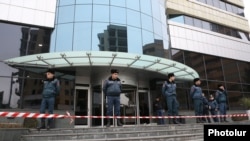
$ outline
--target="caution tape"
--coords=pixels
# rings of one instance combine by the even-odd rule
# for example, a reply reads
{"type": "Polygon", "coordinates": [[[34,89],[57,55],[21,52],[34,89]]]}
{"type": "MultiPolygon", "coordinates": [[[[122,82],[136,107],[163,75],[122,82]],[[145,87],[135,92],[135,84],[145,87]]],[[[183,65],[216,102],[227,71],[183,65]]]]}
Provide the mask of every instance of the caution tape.
{"type": "Polygon", "coordinates": [[[138,119],[136,118],[143,119],[153,119],[164,118],[168,119],[177,118],[202,118],[211,117],[209,118],[218,117],[243,117],[250,116],[250,114],[235,114],[221,115],[217,115],[199,116],[183,116],[185,115],[177,116],[85,116],[75,115],[71,115],[67,110],[65,115],[53,114],[45,114],[37,113],[19,112],[0,112],[0,117],[9,117],[16,118],[14,117],[25,118],[70,118],[71,122],[70,120],[71,124],[73,122],[75,118],[116,118],[133,119],[138,119]]]}

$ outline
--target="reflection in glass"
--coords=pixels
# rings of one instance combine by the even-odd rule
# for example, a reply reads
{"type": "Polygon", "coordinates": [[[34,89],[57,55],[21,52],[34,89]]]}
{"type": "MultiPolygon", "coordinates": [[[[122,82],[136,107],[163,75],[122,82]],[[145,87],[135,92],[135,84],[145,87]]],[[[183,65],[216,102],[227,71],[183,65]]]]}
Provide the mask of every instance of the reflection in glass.
{"type": "Polygon", "coordinates": [[[154,38],[153,33],[145,30],[142,30],[142,38],[143,46],[148,45],[146,44],[154,43],[154,38]]]}
{"type": "Polygon", "coordinates": [[[140,4],[141,12],[148,15],[152,16],[151,8],[152,10],[151,4],[151,0],[143,0],[143,3],[141,0],[140,4]]]}
{"type": "Polygon", "coordinates": [[[124,7],[126,3],[126,1],[124,0],[110,0],[110,5],[116,5],[114,6],[124,7]]]}
{"type": "Polygon", "coordinates": [[[75,16],[75,21],[91,21],[92,19],[92,5],[76,5],[75,16]]]}
{"type": "Polygon", "coordinates": [[[152,14],[154,18],[160,21],[161,21],[161,16],[159,2],[160,4],[159,0],[154,0],[156,1],[152,2],[152,14]]]}
{"type": "Polygon", "coordinates": [[[170,19],[169,20],[180,23],[184,23],[184,16],[182,15],[171,15],[170,19]]]}
{"type": "Polygon", "coordinates": [[[74,6],[62,6],[64,7],[59,7],[59,10],[58,23],[62,23],[73,22],[74,18],[74,6]]]}
{"type": "Polygon", "coordinates": [[[140,7],[140,0],[127,0],[126,3],[127,8],[132,9],[138,11],[139,11],[140,7]]]}
{"type": "Polygon", "coordinates": [[[93,21],[108,22],[109,22],[109,6],[101,5],[93,5],[93,21]]]}
{"type": "Polygon", "coordinates": [[[148,31],[153,32],[153,24],[152,17],[149,16],[144,14],[141,14],[141,18],[142,28],[146,30],[150,30],[148,31]]]}
{"type": "Polygon", "coordinates": [[[128,43],[129,49],[128,47],[128,52],[133,53],[143,54],[142,53],[142,42],[141,29],[129,26],[127,27],[128,31],[128,43]]]}
{"type": "Polygon", "coordinates": [[[58,21],[56,21],[56,26],[53,33],[51,47],[51,51],[87,50],[99,51],[103,50],[127,52],[142,54],[143,50],[143,46],[149,44],[154,44],[156,40],[162,40],[165,49],[168,49],[168,36],[166,24],[165,6],[163,0],[142,0],[144,1],[136,0],[75,0],[76,4],[68,6],[58,4],[57,10],[59,11],[57,15],[58,21]],[[114,38],[108,35],[111,26],[125,28],[118,32],[118,30],[114,38]],[[123,37],[117,35],[117,33],[127,35],[123,37]],[[75,23],[73,24],[64,24],[66,23],[75,23]],[[90,23],[83,23],[88,22],[90,23]]]}
{"type": "Polygon", "coordinates": [[[99,46],[100,42],[99,35],[101,33],[105,33],[105,30],[107,30],[108,24],[109,23],[99,23],[95,22],[97,23],[92,23],[92,37],[91,50],[96,51],[100,51],[100,47],[99,46]]]}
{"type": "Polygon", "coordinates": [[[125,24],[124,25],[126,24],[126,10],[125,8],[115,7],[111,6],[110,9],[110,22],[113,23],[125,24]]]}
{"type": "Polygon", "coordinates": [[[59,51],[72,51],[72,46],[73,30],[73,24],[71,23],[69,24],[61,24],[57,26],[57,32],[56,45],[56,49],[57,53],[59,51]],[[66,33],[68,34],[65,34],[66,33]]]}
{"type": "Polygon", "coordinates": [[[75,1],[73,0],[59,0],[60,2],[61,7],[63,5],[71,5],[75,4],[75,1]]]}
{"type": "Polygon", "coordinates": [[[205,62],[207,77],[209,79],[214,79],[218,80],[223,81],[224,79],[222,71],[222,65],[220,59],[217,57],[210,56],[206,55],[205,58],[205,62]]]}
{"type": "Polygon", "coordinates": [[[244,96],[244,94],[238,91],[230,91],[232,92],[228,92],[229,98],[228,99],[228,103],[230,107],[230,109],[242,109],[242,105],[243,106],[241,102],[240,103],[240,99],[244,96]]]}
{"type": "Polygon", "coordinates": [[[153,20],[154,26],[153,25],[154,29],[155,39],[162,39],[162,35],[163,37],[162,32],[163,32],[161,23],[157,20],[153,19],[155,20],[153,20]]]}
{"type": "Polygon", "coordinates": [[[126,26],[123,26],[109,25],[106,30],[105,29],[103,33],[100,33],[97,35],[99,40],[99,45],[98,45],[100,49],[98,50],[103,51],[107,51],[122,52],[126,52],[128,51],[127,42],[127,30],[126,26]]]}
{"type": "Polygon", "coordinates": [[[91,50],[91,36],[88,35],[91,35],[91,23],[89,22],[85,22],[87,23],[75,23],[74,28],[74,35],[73,46],[73,50],[80,51],[87,50],[91,50]]]}
{"type": "Polygon", "coordinates": [[[76,4],[92,4],[92,0],[76,0],[76,4]]]}
{"type": "Polygon", "coordinates": [[[109,0],[93,0],[93,4],[102,4],[109,5],[109,0]]]}
{"type": "Polygon", "coordinates": [[[206,73],[203,57],[203,55],[195,53],[188,52],[184,52],[184,56],[185,64],[193,68],[197,71],[200,76],[200,78],[206,78],[206,73]]]}
{"type": "MultiPolygon", "coordinates": [[[[250,64],[246,62],[239,62],[237,63],[238,65],[239,71],[240,79],[242,83],[250,83],[250,74],[249,76],[250,68],[250,64]]],[[[249,91],[250,93],[250,90],[249,91]]]]}
{"type": "Polygon", "coordinates": [[[167,52],[165,53],[163,46],[163,41],[161,40],[154,40],[154,43],[147,44],[143,46],[143,54],[154,56],[166,58],[167,56],[167,52]]]}
{"type": "Polygon", "coordinates": [[[236,61],[235,61],[228,59],[222,59],[222,63],[224,72],[225,80],[231,82],[237,82],[241,81],[239,79],[238,69],[236,61]]]}
{"type": "Polygon", "coordinates": [[[129,10],[128,8],[127,13],[127,24],[131,26],[140,27],[141,25],[140,18],[141,20],[140,16],[140,13],[132,10],[129,10]]]}

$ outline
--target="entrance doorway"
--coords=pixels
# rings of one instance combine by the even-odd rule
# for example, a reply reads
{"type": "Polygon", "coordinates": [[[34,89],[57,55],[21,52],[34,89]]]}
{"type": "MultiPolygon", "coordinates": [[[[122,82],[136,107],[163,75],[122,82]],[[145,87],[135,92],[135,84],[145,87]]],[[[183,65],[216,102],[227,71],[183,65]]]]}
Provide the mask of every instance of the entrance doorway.
{"type": "MultiPolygon", "coordinates": [[[[106,119],[104,118],[90,118],[90,116],[95,116],[99,117],[107,115],[106,114],[106,109],[107,107],[105,97],[102,92],[102,89],[100,85],[97,85],[92,87],[92,92],[90,92],[90,88],[88,87],[81,87],[79,86],[75,87],[74,107],[75,115],[78,116],[88,116],[88,118],[76,118],[75,121],[75,127],[84,127],[84,126],[88,127],[95,126],[105,126],[106,124],[106,119]]],[[[121,116],[133,117],[131,118],[122,118],[121,120],[124,125],[124,126],[129,125],[147,124],[151,122],[149,119],[140,119],[139,116],[150,116],[151,107],[150,100],[150,95],[148,90],[138,90],[134,87],[130,86],[128,89],[128,86],[123,86],[125,87],[122,92],[120,97],[121,107],[120,112],[121,110],[121,116]]],[[[115,123],[114,119],[112,123],[115,123]]]]}
{"type": "MultiPolygon", "coordinates": [[[[75,116],[89,116],[90,114],[90,98],[89,87],[76,87],[75,89],[74,106],[75,116]]],[[[87,118],[75,118],[75,127],[80,126],[85,126],[89,127],[90,125],[90,119],[89,117],[87,118]]]]}
{"type": "MultiPolygon", "coordinates": [[[[139,90],[138,93],[139,106],[140,116],[145,116],[147,117],[151,115],[150,112],[151,114],[152,105],[149,103],[151,103],[150,98],[149,91],[147,90],[139,90]]],[[[141,118],[140,120],[140,124],[149,124],[151,122],[149,118],[141,118]]]]}
{"type": "Polygon", "coordinates": [[[122,121],[124,125],[136,125],[138,122],[136,117],[135,119],[136,116],[137,118],[138,113],[138,101],[136,95],[136,90],[132,90],[128,91],[121,93],[121,116],[123,116],[134,117],[134,118],[123,118],[122,121]]]}

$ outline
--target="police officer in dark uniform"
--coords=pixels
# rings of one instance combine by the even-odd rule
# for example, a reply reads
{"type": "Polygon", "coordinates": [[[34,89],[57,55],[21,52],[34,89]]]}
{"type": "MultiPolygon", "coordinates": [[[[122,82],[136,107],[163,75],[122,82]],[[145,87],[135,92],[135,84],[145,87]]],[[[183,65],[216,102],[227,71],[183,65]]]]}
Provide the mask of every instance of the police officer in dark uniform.
{"type": "MultiPolygon", "coordinates": [[[[196,78],[192,81],[195,83],[191,86],[190,95],[193,101],[194,107],[195,116],[202,116],[203,114],[203,101],[202,90],[200,86],[201,82],[199,78],[196,78]]],[[[196,122],[199,123],[203,123],[203,122],[202,118],[196,118],[196,122]]]]}
{"type": "MultiPolygon", "coordinates": [[[[118,77],[119,71],[116,69],[112,69],[111,71],[111,75],[108,79],[104,81],[103,89],[103,93],[104,93],[107,99],[107,116],[112,116],[113,114],[113,106],[114,108],[114,112],[115,116],[120,116],[120,96],[122,89],[122,85],[120,79],[118,77]]],[[[106,126],[109,127],[110,127],[111,123],[111,119],[109,118],[108,117],[106,126]]],[[[123,126],[123,125],[120,121],[120,119],[117,119],[117,125],[119,126],[123,126]]]]}
{"type": "MultiPolygon", "coordinates": [[[[166,100],[168,111],[168,116],[178,116],[178,110],[179,104],[176,97],[176,84],[174,80],[175,80],[175,76],[174,73],[169,73],[168,76],[168,80],[164,82],[163,86],[162,87],[162,93],[166,100]]],[[[176,124],[180,124],[180,122],[176,119],[178,118],[173,118],[173,119],[169,119],[170,123],[172,123],[172,121],[170,120],[173,120],[173,123],[176,124]]]]}
{"type": "Polygon", "coordinates": [[[227,108],[227,93],[223,85],[221,84],[219,84],[218,87],[217,92],[216,90],[215,98],[217,102],[219,105],[219,114],[223,116],[224,117],[220,117],[220,122],[229,122],[226,120],[227,108]]]}

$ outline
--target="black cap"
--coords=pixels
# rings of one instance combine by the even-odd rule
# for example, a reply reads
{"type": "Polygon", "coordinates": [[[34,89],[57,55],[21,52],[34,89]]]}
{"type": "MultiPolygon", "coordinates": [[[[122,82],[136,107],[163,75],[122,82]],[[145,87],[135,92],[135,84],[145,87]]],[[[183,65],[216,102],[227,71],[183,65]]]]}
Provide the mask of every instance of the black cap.
{"type": "Polygon", "coordinates": [[[55,70],[51,69],[49,69],[45,72],[48,72],[54,74],[55,74],[55,70]]]}
{"type": "Polygon", "coordinates": [[[174,73],[169,73],[168,76],[168,78],[175,76],[174,73]]]}
{"type": "Polygon", "coordinates": [[[120,72],[116,69],[111,69],[111,74],[115,73],[119,73],[120,72]]]}
{"type": "Polygon", "coordinates": [[[199,78],[195,78],[193,81],[194,83],[200,80],[199,78]]]}
{"type": "Polygon", "coordinates": [[[218,84],[218,88],[219,88],[224,85],[221,84],[218,84]]]}

